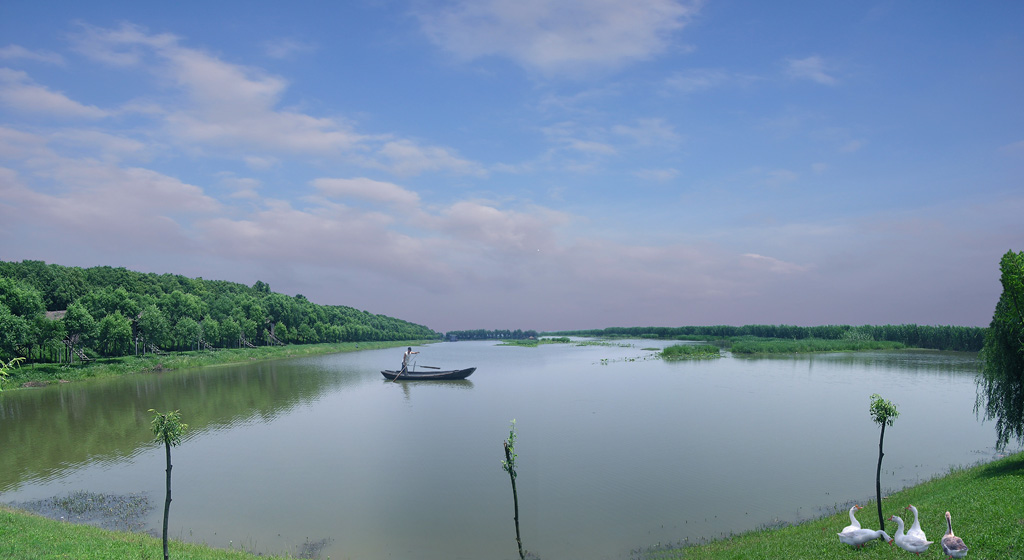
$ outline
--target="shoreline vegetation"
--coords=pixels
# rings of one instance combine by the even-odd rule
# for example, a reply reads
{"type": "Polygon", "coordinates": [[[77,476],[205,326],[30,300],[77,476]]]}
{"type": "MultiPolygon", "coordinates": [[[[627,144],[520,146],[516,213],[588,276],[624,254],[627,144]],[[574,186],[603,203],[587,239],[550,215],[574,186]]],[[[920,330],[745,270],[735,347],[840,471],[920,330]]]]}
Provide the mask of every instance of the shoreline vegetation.
{"type": "MultiPolygon", "coordinates": [[[[786,339],[750,336],[723,337],[709,341],[701,337],[683,337],[675,339],[696,342],[702,342],[706,344],[681,344],[669,346],[657,352],[660,358],[671,360],[721,357],[721,350],[727,350],[735,354],[751,355],[756,354],[796,354],[822,352],[845,352],[904,349],[909,347],[901,342],[850,338],[842,339],[824,339],[816,338],[786,339]]],[[[572,344],[580,346],[593,345],[612,345],[614,340],[634,337],[630,336],[602,336],[597,340],[573,340],[566,336],[529,339],[512,339],[500,341],[499,346],[537,347],[546,344],[572,344]]],[[[651,339],[655,337],[640,337],[644,339],[651,339]]]]}
{"type": "Polygon", "coordinates": [[[721,357],[721,351],[718,346],[706,344],[673,345],[665,348],[659,354],[664,360],[699,359],[713,359],[721,357]]]}
{"type": "MultiPolygon", "coordinates": [[[[883,498],[883,508],[887,514],[902,514],[908,504],[914,504],[921,512],[922,527],[935,542],[945,531],[944,511],[953,512],[956,533],[966,541],[974,556],[988,558],[1017,558],[1024,549],[1024,502],[1007,497],[1024,495],[1024,452],[1018,452],[989,462],[965,468],[952,468],[947,474],[889,494],[883,498]]],[[[785,558],[815,560],[847,557],[853,553],[862,558],[892,558],[896,553],[883,542],[871,542],[858,552],[841,543],[836,535],[848,522],[847,503],[832,506],[833,513],[794,524],[777,524],[746,532],[707,540],[652,544],[630,552],[630,560],[670,560],[693,559],[722,560],[740,558],[785,558]]],[[[15,558],[76,558],[80,560],[110,560],[123,558],[162,559],[162,540],[143,533],[127,533],[51,519],[0,504],[0,542],[5,543],[5,552],[15,558]]],[[[251,560],[257,558],[268,560],[318,557],[302,554],[216,549],[203,545],[171,540],[171,557],[182,560],[251,560]]],[[[874,508],[874,500],[861,504],[869,511],[874,508]]],[[[863,520],[866,526],[873,526],[869,521],[863,520]]]]}
{"type": "Polygon", "coordinates": [[[160,373],[183,369],[206,367],[358,351],[418,345],[437,342],[437,340],[405,340],[308,344],[277,346],[262,346],[254,348],[229,348],[213,350],[187,351],[96,359],[92,361],[71,366],[48,363],[35,363],[23,364],[8,370],[5,388],[9,390],[46,386],[52,384],[141,373],[160,373]]]}
{"type": "MultiPolygon", "coordinates": [[[[912,324],[896,325],[829,325],[806,327],[787,325],[753,325],[733,326],[725,325],[669,327],[611,327],[602,329],[544,332],[541,336],[554,337],[642,338],[668,340],[704,341],[725,347],[737,341],[787,341],[820,340],[856,346],[856,342],[895,342],[907,347],[951,351],[978,352],[983,348],[987,328],[981,327],[941,326],[927,326],[912,324]]],[[[756,352],[773,352],[767,349],[756,352]]],[[[809,351],[834,351],[830,349],[809,351]]]]}

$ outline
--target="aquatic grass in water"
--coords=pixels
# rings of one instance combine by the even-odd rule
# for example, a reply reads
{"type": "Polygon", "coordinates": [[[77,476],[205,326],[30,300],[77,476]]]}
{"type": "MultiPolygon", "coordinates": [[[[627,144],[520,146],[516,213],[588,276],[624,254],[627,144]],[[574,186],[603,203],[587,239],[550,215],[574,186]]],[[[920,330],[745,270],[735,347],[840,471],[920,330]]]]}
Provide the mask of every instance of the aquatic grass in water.
{"type": "Polygon", "coordinates": [[[667,347],[661,351],[660,356],[664,359],[669,360],[692,359],[711,359],[721,357],[720,349],[717,346],[704,344],[702,345],[675,345],[667,347]]]}
{"type": "Polygon", "coordinates": [[[83,491],[79,491],[63,496],[58,496],[24,503],[14,504],[18,508],[47,517],[72,523],[93,525],[112,530],[137,532],[145,529],[144,517],[152,508],[147,495],[139,493],[127,494],[106,494],[83,491]]]}

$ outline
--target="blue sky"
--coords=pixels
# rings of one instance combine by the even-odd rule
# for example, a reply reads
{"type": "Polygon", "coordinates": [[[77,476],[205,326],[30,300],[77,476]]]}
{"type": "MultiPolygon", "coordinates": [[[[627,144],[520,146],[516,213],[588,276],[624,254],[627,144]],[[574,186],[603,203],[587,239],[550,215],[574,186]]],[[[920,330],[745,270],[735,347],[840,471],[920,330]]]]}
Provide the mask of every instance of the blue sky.
{"type": "Polygon", "coordinates": [[[998,257],[1024,245],[1024,5],[1017,2],[766,2],[651,0],[443,0],[319,2],[67,2],[11,0],[0,5],[0,260],[32,259],[72,266],[107,265],[253,284],[260,279],[279,292],[407,319],[441,331],[480,328],[568,329],[619,326],[779,323],[806,325],[896,323],[987,325],[999,295],[998,257]]]}

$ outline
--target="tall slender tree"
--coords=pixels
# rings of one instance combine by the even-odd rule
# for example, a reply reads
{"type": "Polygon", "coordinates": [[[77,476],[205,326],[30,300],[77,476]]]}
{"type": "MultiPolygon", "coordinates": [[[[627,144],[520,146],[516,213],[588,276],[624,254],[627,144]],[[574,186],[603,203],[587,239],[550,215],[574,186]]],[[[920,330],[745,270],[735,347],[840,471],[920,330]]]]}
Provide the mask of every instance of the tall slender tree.
{"type": "Polygon", "coordinates": [[[511,422],[510,434],[508,440],[504,441],[504,451],[506,459],[502,461],[502,468],[509,474],[513,493],[514,503],[514,520],[516,532],[516,539],[521,560],[525,558],[520,532],[518,500],[516,485],[516,462],[515,443],[516,439],[515,422],[514,418],[511,422]]]}
{"type": "Polygon", "coordinates": [[[162,539],[163,537],[163,544],[164,560],[169,560],[168,541],[168,522],[171,499],[171,472],[172,468],[171,457],[171,447],[179,445],[184,434],[189,426],[181,422],[180,412],[176,410],[172,412],[162,413],[149,409],[154,414],[151,424],[152,431],[156,437],[156,441],[164,444],[166,452],[166,494],[164,507],[162,539]]]}
{"type": "Polygon", "coordinates": [[[9,373],[9,370],[17,366],[17,364],[25,359],[22,357],[16,357],[5,363],[1,358],[0,360],[0,392],[4,391],[3,390],[3,384],[6,380],[9,373]]]}
{"type": "Polygon", "coordinates": [[[884,455],[883,450],[883,444],[885,429],[886,426],[892,426],[899,413],[894,404],[877,394],[873,394],[871,397],[870,413],[873,421],[881,426],[879,445],[879,452],[876,473],[876,495],[877,511],[879,519],[879,528],[884,531],[884,519],[882,511],[882,497],[881,492],[880,477],[882,461],[884,455]]]}

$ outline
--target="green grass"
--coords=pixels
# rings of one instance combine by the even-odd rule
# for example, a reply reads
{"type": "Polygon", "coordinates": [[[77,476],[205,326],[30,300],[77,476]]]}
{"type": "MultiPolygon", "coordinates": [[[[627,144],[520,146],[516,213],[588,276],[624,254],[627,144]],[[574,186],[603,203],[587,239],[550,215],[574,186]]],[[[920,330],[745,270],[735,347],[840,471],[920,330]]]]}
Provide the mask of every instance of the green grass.
{"type": "MultiPolygon", "coordinates": [[[[21,560],[55,560],[59,559],[90,560],[163,560],[162,540],[145,534],[111,531],[90,526],[62,522],[19,511],[0,505],[0,557],[21,560]]],[[[243,551],[216,549],[201,545],[173,541],[169,542],[169,556],[176,560],[252,560],[257,555],[243,551]]],[[[286,556],[259,556],[264,559],[289,558],[286,556]]]]}
{"type": "Polygon", "coordinates": [[[721,356],[719,347],[712,345],[703,344],[701,345],[675,345],[664,348],[659,355],[664,359],[669,360],[692,359],[699,359],[718,358],[721,356]]]}
{"type": "Polygon", "coordinates": [[[15,389],[27,383],[34,385],[117,376],[134,373],[155,372],[289,358],[374,349],[406,346],[435,341],[384,341],[380,342],[354,342],[292,345],[234,349],[221,349],[210,351],[179,352],[110,358],[103,358],[82,364],[77,362],[72,366],[61,366],[53,364],[23,364],[18,367],[9,369],[5,389],[15,389]]]}
{"type": "MultiPolygon", "coordinates": [[[[944,511],[952,511],[955,531],[971,549],[967,558],[983,559],[1014,559],[1024,557],[1024,457],[1023,452],[990,463],[966,469],[956,469],[947,475],[892,494],[883,499],[883,513],[886,518],[894,514],[907,518],[906,506],[913,503],[921,511],[921,526],[935,543],[923,557],[942,558],[939,540],[945,531],[944,511]]],[[[912,558],[910,554],[879,541],[857,551],[839,542],[836,533],[848,524],[847,510],[796,525],[750,532],[705,544],[678,548],[654,547],[632,553],[633,560],[664,560],[697,559],[717,560],[785,558],[799,560],[894,558],[912,558]]],[[[110,531],[48,519],[0,505],[0,551],[2,557],[21,560],[66,559],[85,560],[162,559],[162,540],[142,534],[110,531]]],[[[241,560],[286,558],[290,556],[260,556],[242,551],[213,549],[205,546],[171,541],[170,556],[176,560],[241,560]]],[[[857,516],[865,528],[878,527],[875,502],[867,502],[857,516]]],[[[895,525],[887,521],[887,531],[895,525]]]]}
{"type": "Polygon", "coordinates": [[[505,340],[497,345],[500,346],[536,347],[542,344],[571,343],[570,339],[567,337],[548,338],[522,339],[515,339],[505,340]]]}
{"type": "Polygon", "coordinates": [[[869,350],[887,350],[905,348],[904,344],[897,342],[865,340],[853,340],[841,339],[837,340],[808,338],[804,339],[788,339],[745,337],[738,337],[731,340],[731,351],[735,354],[757,354],[831,352],[860,351],[869,350]]]}
{"type": "MultiPolygon", "coordinates": [[[[895,493],[883,498],[883,516],[898,515],[910,524],[913,515],[905,507],[912,504],[919,508],[921,527],[934,543],[922,557],[943,558],[939,542],[946,529],[943,513],[948,510],[952,513],[955,534],[963,538],[970,550],[967,559],[1024,559],[1024,453],[1018,453],[991,463],[966,469],[957,469],[947,475],[895,493]]],[[[656,547],[635,552],[632,558],[639,560],[707,559],[712,560],[777,558],[819,560],[855,558],[913,558],[909,553],[878,541],[872,543],[859,551],[840,543],[836,534],[850,522],[845,509],[833,515],[782,528],[755,531],[697,546],[677,548],[656,547]]],[[[856,516],[864,528],[878,528],[877,504],[870,500],[856,516]]],[[[886,521],[886,531],[891,535],[895,533],[895,523],[886,521]]]]}

